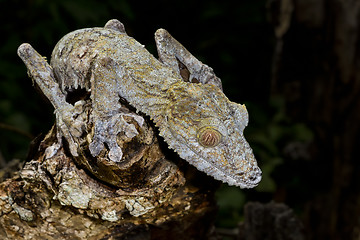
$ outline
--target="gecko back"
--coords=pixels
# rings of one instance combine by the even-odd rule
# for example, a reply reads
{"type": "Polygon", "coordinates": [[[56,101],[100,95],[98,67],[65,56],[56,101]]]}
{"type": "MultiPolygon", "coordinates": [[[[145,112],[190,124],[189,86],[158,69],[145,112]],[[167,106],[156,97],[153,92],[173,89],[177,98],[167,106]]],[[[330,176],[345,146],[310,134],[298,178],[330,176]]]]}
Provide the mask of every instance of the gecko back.
{"type": "MultiPolygon", "coordinates": [[[[120,162],[122,158],[122,150],[117,144],[116,138],[119,133],[126,132],[129,137],[135,137],[138,133],[135,127],[125,121],[121,108],[120,97],[124,99],[139,111],[149,115],[159,129],[162,136],[170,148],[174,149],[181,157],[200,170],[221,181],[244,188],[251,188],[256,186],[261,179],[261,171],[258,166],[252,150],[242,133],[248,122],[248,114],[245,106],[229,101],[222,91],[218,79],[210,68],[196,59],[180,44],[169,35],[165,30],[161,29],[156,32],[155,37],[157,43],[160,61],[156,59],[140,44],[124,32],[104,27],[78,30],[67,35],[56,45],[52,57],[51,64],[54,69],[54,74],[60,86],[62,92],[66,95],[70,89],[84,89],[90,93],[93,106],[92,118],[94,125],[94,133],[89,147],[91,153],[95,158],[105,147],[109,148],[108,158],[115,162],[120,162]],[[179,68],[179,62],[189,70],[189,81],[185,80],[179,68]]],[[[69,129],[73,126],[71,119],[61,119],[69,129]]],[[[143,119],[130,114],[141,126],[143,119]]]]}

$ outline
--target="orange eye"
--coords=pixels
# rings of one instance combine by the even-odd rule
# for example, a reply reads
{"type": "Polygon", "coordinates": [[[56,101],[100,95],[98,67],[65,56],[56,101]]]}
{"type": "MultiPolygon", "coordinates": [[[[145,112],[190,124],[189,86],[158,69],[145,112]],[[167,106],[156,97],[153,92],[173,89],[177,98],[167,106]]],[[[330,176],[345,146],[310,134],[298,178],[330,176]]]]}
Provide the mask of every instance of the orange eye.
{"type": "Polygon", "coordinates": [[[220,142],[222,137],[221,133],[215,129],[211,127],[204,127],[198,130],[197,138],[200,144],[205,147],[213,147],[217,146],[220,142]]]}

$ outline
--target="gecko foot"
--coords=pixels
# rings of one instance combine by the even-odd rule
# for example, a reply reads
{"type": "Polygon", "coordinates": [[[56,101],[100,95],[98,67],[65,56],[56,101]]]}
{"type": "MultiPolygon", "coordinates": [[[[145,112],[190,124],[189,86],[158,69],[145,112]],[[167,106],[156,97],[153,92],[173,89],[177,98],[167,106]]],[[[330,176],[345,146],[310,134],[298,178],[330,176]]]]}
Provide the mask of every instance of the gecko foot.
{"type": "Polygon", "coordinates": [[[118,133],[123,132],[125,133],[126,137],[131,138],[135,137],[138,133],[134,124],[130,124],[125,121],[124,116],[129,116],[133,117],[141,127],[145,119],[137,115],[130,114],[118,113],[108,118],[96,119],[94,120],[95,124],[94,129],[94,135],[92,141],[89,146],[90,153],[95,157],[105,148],[105,143],[109,150],[108,155],[109,159],[115,162],[120,162],[122,158],[123,154],[121,149],[117,142],[117,137],[118,133]]]}
{"type": "Polygon", "coordinates": [[[214,85],[222,90],[222,84],[220,79],[214,73],[212,68],[204,64],[195,57],[180,43],[173,37],[164,29],[158,29],[155,33],[155,40],[159,56],[159,60],[167,66],[173,69],[183,80],[195,83],[210,84],[214,85]],[[182,69],[186,69],[185,71],[182,69]]]}
{"type": "Polygon", "coordinates": [[[58,137],[60,143],[62,135],[67,140],[71,154],[74,156],[78,156],[78,145],[75,139],[81,137],[84,131],[85,126],[84,119],[78,117],[83,111],[83,107],[84,101],[78,101],[74,106],[70,104],[65,104],[60,108],[55,110],[55,113],[57,121],[57,126],[59,129],[58,137]]]}
{"type": "Polygon", "coordinates": [[[126,34],[125,28],[124,25],[118,20],[116,19],[112,19],[110,20],[105,24],[104,28],[106,28],[114,30],[120,32],[124,34],[126,34]]]}

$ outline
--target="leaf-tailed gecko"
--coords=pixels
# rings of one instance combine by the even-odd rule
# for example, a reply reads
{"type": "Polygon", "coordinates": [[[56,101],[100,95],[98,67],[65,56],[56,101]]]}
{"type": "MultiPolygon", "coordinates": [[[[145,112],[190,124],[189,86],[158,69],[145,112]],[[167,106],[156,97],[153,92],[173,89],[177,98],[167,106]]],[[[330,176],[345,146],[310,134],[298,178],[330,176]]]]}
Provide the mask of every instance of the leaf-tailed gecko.
{"type": "Polygon", "coordinates": [[[27,66],[29,74],[48,98],[55,108],[56,122],[58,128],[59,142],[63,136],[68,143],[71,154],[77,157],[79,145],[73,140],[84,135],[84,124],[77,116],[83,102],[78,100],[74,105],[66,101],[66,97],[71,89],[85,88],[90,94],[92,106],[91,118],[94,125],[94,130],[89,147],[91,155],[96,157],[106,146],[109,150],[108,158],[112,161],[120,163],[123,153],[116,141],[117,134],[124,131],[130,138],[138,134],[134,125],[126,122],[123,117],[127,115],[132,117],[141,125],[144,119],[136,115],[128,114],[119,111],[121,105],[119,99],[123,98],[138,111],[148,115],[158,128],[161,135],[170,148],[176,151],[180,156],[198,169],[221,181],[244,188],[254,188],[261,179],[261,173],[251,148],[242,133],[248,122],[248,114],[245,106],[229,101],[222,91],[221,82],[215,75],[212,69],[198,60],[192,55],[164,29],[156,30],[155,37],[159,60],[154,57],[137,41],[126,34],[123,24],[116,20],[111,20],[102,28],[86,28],[69,33],[58,42],[52,54],[51,66],[28,44],[21,44],[17,53],[27,66]],[[181,71],[184,67],[188,70],[188,75],[181,71]]]}

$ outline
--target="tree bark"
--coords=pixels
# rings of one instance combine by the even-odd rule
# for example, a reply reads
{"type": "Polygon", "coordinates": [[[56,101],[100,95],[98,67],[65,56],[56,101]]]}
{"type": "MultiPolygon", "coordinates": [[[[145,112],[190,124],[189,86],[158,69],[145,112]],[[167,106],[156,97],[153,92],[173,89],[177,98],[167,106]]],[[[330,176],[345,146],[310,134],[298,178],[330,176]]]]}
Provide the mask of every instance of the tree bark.
{"type": "MultiPolygon", "coordinates": [[[[292,0],[293,10],[288,30],[276,41],[282,41],[283,45],[279,54],[281,59],[275,66],[278,71],[275,81],[273,94],[283,94],[286,98],[288,113],[293,119],[307,122],[314,132],[315,138],[311,148],[312,162],[303,162],[305,172],[303,173],[304,183],[311,186],[308,192],[299,193],[306,199],[304,219],[311,239],[359,239],[360,235],[358,217],[360,213],[360,184],[359,165],[358,161],[360,154],[358,145],[360,137],[360,100],[360,48],[360,2],[355,0],[292,0]],[[313,188],[315,193],[310,192],[313,188]]],[[[281,24],[274,22],[276,29],[281,24]]],[[[284,1],[270,1],[278,3],[284,1]]]]}
{"type": "Polygon", "coordinates": [[[245,217],[244,223],[240,224],[238,240],[260,240],[264,239],[269,240],[302,240],[306,239],[303,224],[289,207],[282,203],[271,202],[266,204],[262,204],[258,202],[250,202],[245,205],[244,213],[245,217]]]}
{"type": "Polygon", "coordinates": [[[214,198],[214,190],[219,186],[213,179],[198,171],[161,146],[151,126],[145,123],[139,130],[140,134],[129,142],[121,142],[126,147],[123,166],[106,165],[107,162],[96,162],[89,168],[84,166],[83,155],[76,159],[70,155],[66,147],[61,147],[54,155],[53,148],[57,141],[55,125],[51,130],[35,147],[34,153],[20,170],[12,175],[6,174],[1,175],[7,177],[0,184],[0,235],[5,239],[210,239],[213,233],[212,226],[216,210],[214,198]],[[118,179],[117,185],[114,179],[118,179]]]}

